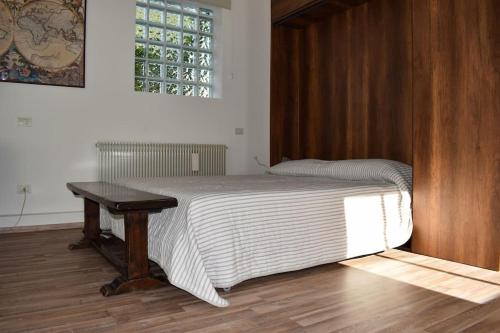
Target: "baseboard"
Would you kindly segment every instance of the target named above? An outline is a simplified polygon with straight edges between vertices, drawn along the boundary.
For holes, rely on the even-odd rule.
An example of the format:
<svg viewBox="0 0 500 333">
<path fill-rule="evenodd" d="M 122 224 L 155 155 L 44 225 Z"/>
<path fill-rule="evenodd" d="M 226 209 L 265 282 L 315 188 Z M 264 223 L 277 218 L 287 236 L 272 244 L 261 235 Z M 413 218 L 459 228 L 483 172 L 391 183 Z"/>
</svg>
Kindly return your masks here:
<svg viewBox="0 0 500 333">
<path fill-rule="evenodd" d="M 56 212 L 25 213 L 19 221 L 19 215 L 0 215 L 0 230 L 23 230 L 30 227 L 37 227 L 44 228 L 44 226 L 51 226 L 60 224 L 63 225 L 82 222 L 84 219 L 83 211 L 62 211 Z M 49 227 L 49 230 L 54 230 L 54 227 Z M 43 230 L 34 228 L 34 230 Z"/>
<path fill-rule="evenodd" d="M 58 230 L 75 229 L 83 229 L 83 222 L 75 222 L 73 223 L 66 223 L 54 224 L 38 225 L 26 226 L 10 227 L 6 227 L 0 228 L 0 234 L 23 233 L 29 232 L 46 231 Z"/>
</svg>

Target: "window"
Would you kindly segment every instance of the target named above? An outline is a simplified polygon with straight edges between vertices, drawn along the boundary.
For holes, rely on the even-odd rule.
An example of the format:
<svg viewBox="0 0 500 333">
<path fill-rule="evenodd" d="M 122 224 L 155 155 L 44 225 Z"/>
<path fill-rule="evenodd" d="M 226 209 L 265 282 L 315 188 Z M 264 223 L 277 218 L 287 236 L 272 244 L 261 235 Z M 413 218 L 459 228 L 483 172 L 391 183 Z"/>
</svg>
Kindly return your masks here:
<svg viewBox="0 0 500 333">
<path fill-rule="evenodd" d="M 213 97 L 214 67 L 214 10 L 193 4 L 184 2 L 161 0 L 136 0 L 135 70 L 135 90 L 176 95 L 197 96 L 208 98 Z"/>
</svg>

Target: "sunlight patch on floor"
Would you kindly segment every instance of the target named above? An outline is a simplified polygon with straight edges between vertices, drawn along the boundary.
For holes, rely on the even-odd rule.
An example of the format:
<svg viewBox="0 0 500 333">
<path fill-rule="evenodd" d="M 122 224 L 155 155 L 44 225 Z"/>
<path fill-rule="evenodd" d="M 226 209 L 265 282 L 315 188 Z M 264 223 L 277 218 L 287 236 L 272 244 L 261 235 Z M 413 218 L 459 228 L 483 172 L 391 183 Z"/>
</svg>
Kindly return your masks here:
<svg viewBox="0 0 500 333">
<path fill-rule="evenodd" d="M 450 296 L 479 304 L 484 304 L 500 296 L 500 273 L 465 265 L 397 250 L 391 250 L 375 255 L 341 262 L 342 265 L 348 266 L 422 288 Z"/>
</svg>

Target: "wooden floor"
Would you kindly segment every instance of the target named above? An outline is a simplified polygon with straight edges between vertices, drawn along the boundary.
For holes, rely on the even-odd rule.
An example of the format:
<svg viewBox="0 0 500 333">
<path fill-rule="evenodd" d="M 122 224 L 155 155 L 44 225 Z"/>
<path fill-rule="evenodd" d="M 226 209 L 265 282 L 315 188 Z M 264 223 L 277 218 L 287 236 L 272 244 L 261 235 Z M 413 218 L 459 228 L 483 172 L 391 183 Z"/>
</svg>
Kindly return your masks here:
<svg viewBox="0 0 500 333">
<path fill-rule="evenodd" d="M 305 270 L 252 280 L 237 286 L 226 296 L 232 305 L 224 309 L 216 308 L 172 286 L 150 291 L 104 298 L 99 294 L 99 287 L 113 279 L 118 273 L 92 249 L 69 252 L 66 245 L 81 236 L 78 230 L 57 231 L 0 235 L 0 332 L 331 332 L 335 331 L 362 332 L 386 331 L 391 332 L 500 332 L 500 274 L 467 266 L 455 264 L 399 251 L 391 251 L 381 254 Z"/>
</svg>

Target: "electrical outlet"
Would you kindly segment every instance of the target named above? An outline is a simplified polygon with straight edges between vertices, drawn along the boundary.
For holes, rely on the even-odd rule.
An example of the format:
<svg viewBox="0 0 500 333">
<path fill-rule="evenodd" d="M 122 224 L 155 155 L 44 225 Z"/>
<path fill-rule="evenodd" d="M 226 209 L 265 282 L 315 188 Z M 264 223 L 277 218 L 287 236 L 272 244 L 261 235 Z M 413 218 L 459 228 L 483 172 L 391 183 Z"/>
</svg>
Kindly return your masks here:
<svg viewBox="0 0 500 333">
<path fill-rule="evenodd" d="M 17 187 L 17 192 L 18 194 L 31 193 L 31 185 L 29 184 L 18 184 Z"/>
<path fill-rule="evenodd" d="M 244 135 L 244 128 L 235 128 L 235 135 Z"/>
</svg>

